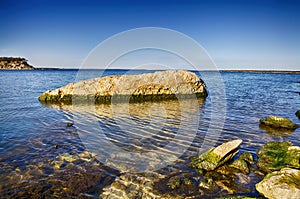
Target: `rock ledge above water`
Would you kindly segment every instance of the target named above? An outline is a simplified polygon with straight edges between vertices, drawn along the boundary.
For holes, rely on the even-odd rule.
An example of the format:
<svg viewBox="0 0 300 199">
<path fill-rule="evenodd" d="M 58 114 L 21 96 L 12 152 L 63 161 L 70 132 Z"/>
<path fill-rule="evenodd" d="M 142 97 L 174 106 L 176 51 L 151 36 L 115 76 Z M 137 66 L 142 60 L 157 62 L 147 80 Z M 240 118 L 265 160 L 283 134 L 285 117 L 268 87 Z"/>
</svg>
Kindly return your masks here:
<svg viewBox="0 0 300 199">
<path fill-rule="evenodd" d="M 72 83 L 57 89 L 44 92 L 38 99 L 43 103 L 71 103 L 75 101 L 80 102 L 109 103 L 118 101 L 133 102 L 172 99 L 198 97 L 207 97 L 206 87 L 204 83 L 195 73 L 182 70 L 175 71 L 174 69 L 169 71 L 164 71 L 135 75 L 109 76 L 99 78 L 95 78 Z"/>
<path fill-rule="evenodd" d="M 289 119 L 276 116 L 268 116 L 267 118 L 259 120 L 261 121 L 259 122 L 263 125 L 269 126 L 273 128 L 277 128 L 288 129 L 293 130 L 299 127 L 299 126 L 295 124 L 291 121 Z"/>
</svg>

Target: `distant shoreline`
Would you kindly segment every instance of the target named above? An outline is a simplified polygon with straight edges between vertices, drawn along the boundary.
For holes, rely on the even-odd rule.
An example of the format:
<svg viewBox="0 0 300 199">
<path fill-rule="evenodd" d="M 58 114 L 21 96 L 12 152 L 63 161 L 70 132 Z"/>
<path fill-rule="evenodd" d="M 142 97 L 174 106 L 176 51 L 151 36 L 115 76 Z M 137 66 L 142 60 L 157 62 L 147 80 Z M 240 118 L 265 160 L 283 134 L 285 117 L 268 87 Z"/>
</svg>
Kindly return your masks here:
<svg viewBox="0 0 300 199">
<path fill-rule="evenodd" d="M 292 71 L 274 70 L 200 70 L 200 72 L 223 72 L 242 73 L 266 73 L 291 74 L 300 74 L 300 71 Z M 33 70 L 71 70 L 125 70 L 123 71 L 132 70 L 137 70 L 143 71 L 141 70 L 150 71 L 161 71 L 157 69 L 97 69 L 89 68 L 85 69 L 73 68 L 34 68 Z M 0 69 L 0 71 L 15 71 L 13 70 L 6 69 L 2 70 Z M 196 72 L 195 70 L 191 70 L 191 71 Z M 183 69 L 177 69 L 180 70 L 185 70 Z"/>
<path fill-rule="evenodd" d="M 240 72 L 255 73 L 276 73 L 291 74 L 300 74 L 300 71 L 289 71 L 273 70 L 219 70 L 219 72 L 234 72 L 238 73 Z"/>
<path fill-rule="evenodd" d="M 274 70 L 200 70 L 200 72 L 226 72 L 247 73 L 275 73 L 292 74 L 300 74 L 300 71 L 296 71 Z M 35 68 L 35 70 L 147 70 L 160 71 L 156 69 L 97 69 L 89 68 L 85 69 L 73 68 Z M 180 70 L 185 70 L 183 69 L 177 69 Z M 193 71 L 195 70 L 190 70 Z"/>
</svg>

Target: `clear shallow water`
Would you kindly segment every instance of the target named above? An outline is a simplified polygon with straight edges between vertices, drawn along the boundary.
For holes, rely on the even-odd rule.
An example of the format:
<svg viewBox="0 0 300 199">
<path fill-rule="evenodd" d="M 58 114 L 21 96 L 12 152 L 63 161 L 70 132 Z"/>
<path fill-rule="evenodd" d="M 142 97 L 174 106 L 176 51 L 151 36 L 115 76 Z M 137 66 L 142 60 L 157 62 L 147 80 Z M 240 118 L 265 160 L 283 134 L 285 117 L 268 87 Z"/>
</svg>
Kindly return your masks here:
<svg viewBox="0 0 300 199">
<path fill-rule="evenodd" d="M 290 141 L 295 145 L 300 146 L 300 129 L 280 135 L 276 132 L 267 132 L 259 127 L 259 119 L 271 115 L 286 117 L 299 124 L 300 122 L 295 115 L 296 111 L 300 109 L 300 74 L 242 73 L 222 72 L 221 76 L 225 84 L 226 100 L 226 110 L 225 121 L 221 135 L 217 134 L 205 135 L 212 122 L 211 119 L 214 114 L 218 116 L 219 112 L 213 110 L 210 96 L 205 100 L 168 101 L 164 102 L 150 102 L 138 104 L 101 105 L 95 106 L 80 105 L 72 106 L 62 105 L 44 106 L 38 101 L 38 97 L 42 92 L 59 87 L 76 80 L 77 72 L 76 70 L 66 70 L 52 71 L 0 71 L 0 169 L 0 193 L 5 197 L 14 197 L 23 192 L 33 197 L 37 195 L 64 197 L 71 196 L 96 196 L 101 193 L 103 187 L 109 186 L 122 171 L 135 172 L 135 168 L 150 171 L 163 167 L 176 159 L 176 166 L 167 166 L 182 169 L 189 157 L 197 154 L 204 140 L 219 144 L 225 141 L 239 138 L 243 140 L 240 151 L 251 151 L 254 155 L 258 148 L 268 141 Z M 77 160 L 72 163 L 66 161 L 61 165 L 56 167 L 64 156 L 72 156 L 84 155 L 87 150 L 96 154 L 94 158 L 88 157 L 89 161 Z M 85 71 L 78 79 L 95 77 L 102 72 L 96 71 Z M 123 74 L 127 71 L 110 70 L 105 71 L 104 75 L 118 75 Z M 214 73 L 206 72 L 203 76 L 214 78 Z M 67 122 L 72 122 L 74 126 L 68 127 Z M 135 74 L 150 71 L 134 71 Z M 218 121 L 214 121 L 214 125 L 218 126 Z M 217 99 L 223 103 L 225 99 Z"/>
</svg>

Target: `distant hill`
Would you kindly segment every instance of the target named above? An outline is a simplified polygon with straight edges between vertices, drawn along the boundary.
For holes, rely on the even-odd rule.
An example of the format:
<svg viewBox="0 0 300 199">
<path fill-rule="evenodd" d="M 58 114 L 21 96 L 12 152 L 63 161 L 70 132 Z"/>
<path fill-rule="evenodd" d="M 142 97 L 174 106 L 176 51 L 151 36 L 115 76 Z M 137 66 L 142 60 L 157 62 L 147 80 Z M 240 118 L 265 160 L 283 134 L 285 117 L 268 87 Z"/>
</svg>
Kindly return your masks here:
<svg viewBox="0 0 300 199">
<path fill-rule="evenodd" d="M 26 58 L 16 57 L 0 57 L 0 70 L 34 70 L 35 68 L 26 62 L 29 60 L 24 59 Z"/>
</svg>

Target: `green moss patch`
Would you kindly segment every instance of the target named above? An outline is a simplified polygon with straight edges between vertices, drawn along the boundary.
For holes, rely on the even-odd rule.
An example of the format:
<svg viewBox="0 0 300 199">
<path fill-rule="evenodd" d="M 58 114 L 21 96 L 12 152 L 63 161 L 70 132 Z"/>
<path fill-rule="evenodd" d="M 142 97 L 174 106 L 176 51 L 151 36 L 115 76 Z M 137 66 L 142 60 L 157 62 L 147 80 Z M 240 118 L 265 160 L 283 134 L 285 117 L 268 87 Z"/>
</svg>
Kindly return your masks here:
<svg viewBox="0 0 300 199">
<path fill-rule="evenodd" d="M 269 142 L 259 149 L 257 153 L 258 158 L 258 162 L 257 165 L 259 169 L 267 173 L 278 170 L 285 167 L 298 168 L 300 168 L 300 151 L 298 148 L 294 148 L 292 147 L 292 143 L 288 142 Z"/>
<path fill-rule="evenodd" d="M 288 173 L 281 177 L 277 184 L 286 184 L 290 186 L 290 187 L 294 187 L 298 189 L 300 189 L 300 176 L 292 173 Z"/>
<path fill-rule="evenodd" d="M 235 150 L 223 157 L 219 156 L 212 151 L 216 148 L 212 148 L 207 151 L 203 153 L 198 156 L 192 157 L 190 166 L 197 169 L 201 169 L 209 171 L 214 170 L 218 167 L 222 165 L 233 158 L 238 152 L 238 150 Z"/>
<path fill-rule="evenodd" d="M 39 97 L 39 101 L 44 104 L 59 104 L 61 103 L 70 105 L 73 103 L 87 103 L 100 104 L 123 103 L 136 103 L 148 101 L 156 101 L 184 99 L 200 98 L 204 98 L 207 97 L 207 92 L 202 92 L 204 93 L 200 93 L 188 95 L 162 94 L 154 95 L 117 95 L 113 96 L 107 95 L 108 96 L 98 95 L 87 95 L 83 96 L 79 95 L 51 95 L 47 93 L 44 93 Z"/>
</svg>

